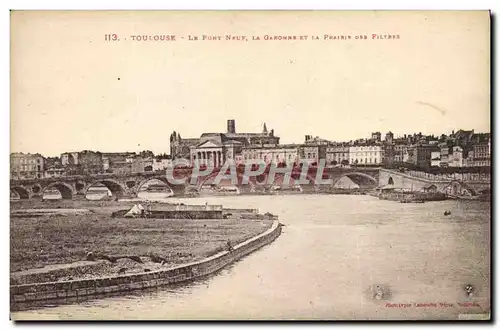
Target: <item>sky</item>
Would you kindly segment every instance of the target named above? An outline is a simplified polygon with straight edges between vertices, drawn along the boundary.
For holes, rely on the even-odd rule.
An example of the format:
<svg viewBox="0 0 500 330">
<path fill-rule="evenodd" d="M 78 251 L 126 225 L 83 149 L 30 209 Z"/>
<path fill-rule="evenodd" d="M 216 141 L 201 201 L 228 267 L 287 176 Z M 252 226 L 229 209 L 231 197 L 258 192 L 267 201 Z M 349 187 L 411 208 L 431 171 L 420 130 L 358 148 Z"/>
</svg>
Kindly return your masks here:
<svg viewBox="0 0 500 330">
<path fill-rule="evenodd" d="M 236 119 L 236 132 L 261 132 L 264 121 L 284 143 L 302 143 L 306 134 L 341 141 L 367 137 L 373 132 L 441 134 L 460 129 L 473 129 L 479 132 L 490 132 L 490 56 L 489 13 L 484 11 L 466 12 L 387 12 L 377 11 L 355 12 L 126 12 L 28 12 L 12 11 L 11 16 L 11 152 L 37 152 L 50 157 L 69 151 L 94 150 L 103 152 L 151 150 L 156 153 L 169 153 L 169 134 L 175 130 L 183 137 L 198 137 L 205 132 L 226 132 L 226 119 Z M 176 41 L 153 42 L 133 41 L 135 35 L 176 35 Z M 263 40 L 267 36 L 308 36 L 307 40 Z M 221 36 L 223 40 L 188 40 L 190 36 Z M 224 41 L 225 35 L 246 36 L 247 40 Z M 120 41 L 105 41 L 105 34 L 117 34 Z M 398 36 L 390 39 L 373 39 L 372 34 Z M 347 41 L 324 36 L 352 36 Z"/>
</svg>

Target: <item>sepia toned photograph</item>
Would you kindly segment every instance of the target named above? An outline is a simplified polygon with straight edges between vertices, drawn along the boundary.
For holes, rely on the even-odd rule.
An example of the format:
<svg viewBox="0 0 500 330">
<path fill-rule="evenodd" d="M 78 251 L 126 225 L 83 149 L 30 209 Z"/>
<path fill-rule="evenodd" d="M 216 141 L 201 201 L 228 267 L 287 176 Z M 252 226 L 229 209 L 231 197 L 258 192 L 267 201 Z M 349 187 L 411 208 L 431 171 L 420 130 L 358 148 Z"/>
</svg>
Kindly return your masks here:
<svg viewBox="0 0 500 330">
<path fill-rule="evenodd" d="M 450 11 L 213 11 L 67 11 L 11 10 L 10 19 L 10 317 L 12 321 L 69 320 L 188 320 L 217 321 L 221 320 L 430 321 L 491 320 L 491 152 L 491 13 L 486 10 Z"/>
</svg>

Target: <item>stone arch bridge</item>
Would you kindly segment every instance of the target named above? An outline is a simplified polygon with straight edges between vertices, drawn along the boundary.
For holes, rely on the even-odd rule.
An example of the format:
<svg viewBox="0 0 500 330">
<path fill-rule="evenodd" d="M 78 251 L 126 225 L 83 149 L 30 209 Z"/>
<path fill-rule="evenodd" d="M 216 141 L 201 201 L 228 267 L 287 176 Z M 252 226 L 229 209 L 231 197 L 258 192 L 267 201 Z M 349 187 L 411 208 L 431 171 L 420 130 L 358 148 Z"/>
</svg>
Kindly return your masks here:
<svg viewBox="0 0 500 330">
<path fill-rule="evenodd" d="M 165 173 L 151 172 L 138 173 L 124 175 L 112 174 L 108 174 L 85 176 L 73 176 L 27 180 L 10 180 L 10 190 L 16 194 L 22 199 L 26 199 L 40 197 L 48 190 L 52 188 L 58 190 L 64 199 L 71 199 L 80 196 L 85 196 L 90 187 L 97 186 L 104 186 L 109 189 L 114 196 L 119 198 L 130 197 L 136 197 L 139 190 L 145 183 L 151 180 L 156 179 L 167 182 Z M 184 187 L 169 185 L 170 190 L 179 193 Z"/>
<path fill-rule="evenodd" d="M 199 192 L 204 185 L 211 185 L 219 173 L 217 169 L 208 175 L 201 176 L 192 181 L 192 169 L 176 169 L 173 175 L 175 179 L 186 178 L 186 184 L 172 184 L 167 178 L 165 171 L 124 174 L 106 174 L 86 176 L 72 176 L 52 178 L 21 180 L 10 180 L 10 190 L 22 199 L 41 198 L 48 189 L 57 189 L 64 199 L 84 198 L 90 186 L 102 185 L 106 186 L 116 198 L 129 198 L 136 197 L 140 190 L 146 182 L 156 179 L 162 181 L 168 186 L 175 196 L 182 196 L 190 192 Z M 362 188 L 375 188 L 379 182 L 379 168 L 325 168 L 322 174 L 318 176 L 324 180 L 331 179 L 332 185 L 316 185 L 317 169 L 310 167 L 305 178 L 308 183 L 300 184 L 304 192 L 326 189 L 332 186 L 343 177 L 348 177 Z M 268 171 L 256 177 L 245 178 L 243 171 L 237 170 L 238 188 L 243 192 L 250 192 L 269 189 L 272 185 L 283 185 L 284 174 L 277 173 L 271 183 Z M 294 171 L 291 175 L 291 184 L 298 181 L 301 175 L 301 171 Z M 223 179 L 220 184 L 227 184 L 229 180 Z"/>
<path fill-rule="evenodd" d="M 91 186 L 101 185 L 107 187 L 116 198 L 129 198 L 136 197 L 142 187 L 148 182 L 154 179 L 162 181 L 172 191 L 175 196 L 181 196 L 191 193 L 200 192 L 204 186 L 213 185 L 215 179 L 220 171 L 216 169 L 210 174 L 198 177 L 192 180 L 192 168 L 176 169 L 173 175 L 176 179 L 186 178 L 186 182 L 182 184 L 172 184 L 167 178 L 165 171 L 124 174 L 106 174 L 87 176 L 74 176 L 26 180 L 10 180 L 10 190 L 22 199 L 41 198 L 48 189 L 57 189 L 65 199 L 83 198 Z M 335 167 L 324 169 L 321 175 L 316 168 L 309 168 L 306 175 L 295 169 L 291 174 L 289 185 L 299 184 L 302 192 L 310 192 L 327 191 L 334 186 L 342 177 L 348 177 L 361 188 L 369 189 L 390 184 L 406 189 L 421 190 L 432 185 L 436 186 L 436 190 L 457 195 L 465 193 L 472 195 L 477 195 L 490 189 L 490 182 L 464 182 L 453 180 L 434 181 L 421 178 L 413 177 L 407 174 L 387 169 L 371 167 Z M 243 170 L 237 170 L 237 187 L 241 193 L 264 191 L 268 190 L 274 186 L 285 186 L 285 174 L 276 173 L 272 179 L 268 170 L 259 176 L 246 178 Z M 331 184 L 317 184 L 316 178 L 329 179 Z M 218 183 L 224 185 L 234 185 L 227 178 Z M 306 179 L 299 183 L 301 176 Z"/>
</svg>

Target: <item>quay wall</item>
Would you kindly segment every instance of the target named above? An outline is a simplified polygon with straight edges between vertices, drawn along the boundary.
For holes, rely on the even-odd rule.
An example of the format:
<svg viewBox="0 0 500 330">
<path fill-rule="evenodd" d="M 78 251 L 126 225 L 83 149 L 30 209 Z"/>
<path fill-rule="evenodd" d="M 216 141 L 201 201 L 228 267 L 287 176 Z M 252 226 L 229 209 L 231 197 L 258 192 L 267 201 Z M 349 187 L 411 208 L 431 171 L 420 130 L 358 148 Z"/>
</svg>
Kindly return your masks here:
<svg viewBox="0 0 500 330">
<path fill-rule="evenodd" d="M 281 233 L 281 224 L 276 219 L 267 231 L 233 247 L 233 251 L 223 251 L 197 262 L 183 265 L 168 269 L 125 275 L 121 275 L 80 280 L 29 284 L 10 286 L 10 293 L 11 309 L 19 309 L 42 302 L 57 302 L 62 303 L 81 300 L 103 295 L 157 287 L 164 285 L 179 283 L 192 280 L 209 275 L 215 272 L 260 248 L 274 241 Z"/>
<path fill-rule="evenodd" d="M 153 218 L 176 219 L 222 219 L 223 215 L 222 211 L 172 211 L 174 210 L 169 211 L 165 210 L 157 211 L 152 210 L 148 216 Z"/>
<path fill-rule="evenodd" d="M 223 211 L 225 213 L 259 213 L 259 209 L 238 209 L 228 208 L 224 208 Z"/>
<path fill-rule="evenodd" d="M 192 212 L 201 211 L 222 211 L 224 206 L 220 205 L 170 205 L 166 204 L 168 205 L 161 205 L 158 210 L 175 211 L 187 211 L 185 212 L 194 211 Z"/>
<path fill-rule="evenodd" d="M 223 214 L 222 210 L 203 210 L 195 211 L 173 210 L 153 210 L 148 212 L 148 217 L 152 218 L 167 219 L 223 219 Z M 120 210 L 112 213 L 112 217 L 123 217 L 129 210 Z"/>
</svg>

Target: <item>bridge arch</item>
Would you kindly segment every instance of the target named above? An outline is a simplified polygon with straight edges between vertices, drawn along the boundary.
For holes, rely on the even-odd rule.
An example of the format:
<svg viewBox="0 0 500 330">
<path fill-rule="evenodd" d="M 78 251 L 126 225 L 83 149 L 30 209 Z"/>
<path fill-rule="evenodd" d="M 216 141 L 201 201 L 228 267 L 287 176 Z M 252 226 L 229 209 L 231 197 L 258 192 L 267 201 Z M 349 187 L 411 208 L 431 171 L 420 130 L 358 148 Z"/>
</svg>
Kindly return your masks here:
<svg viewBox="0 0 500 330">
<path fill-rule="evenodd" d="M 28 199 L 30 198 L 30 194 L 28 190 L 28 189 L 23 186 L 13 186 L 12 188 L 11 186 L 11 191 L 14 191 L 18 195 L 20 199 Z"/>
<path fill-rule="evenodd" d="M 77 192 L 84 192 L 85 190 L 85 183 L 83 182 L 77 181 L 75 184 L 75 188 Z"/>
<path fill-rule="evenodd" d="M 199 177 L 196 186 L 197 191 L 200 192 L 202 188 L 205 184 L 211 180 L 213 180 L 219 175 L 220 171 L 216 171 L 218 172 L 212 172 L 212 173 L 208 175 L 203 177 Z M 238 183 L 234 186 L 238 186 L 241 185 L 244 177 L 246 177 L 242 174 L 238 173 L 236 175 Z M 252 189 L 255 185 L 253 181 L 252 183 L 252 178 L 250 176 L 248 184 Z M 226 181 L 230 181 L 230 179 L 228 179 L 224 178 L 223 180 L 222 178 L 222 182 Z M 190 181 L 190 177 L 187 182 L 188 184 Z"/>
<path fill-rule="evenodd" d="M 338 181 L 344 177 L 348 177 L 350 179 L 360 187 L 376 187 L 378 184 L 378 180 L 372 176 L 365 173 L 359 172 L 349 172 L 351 173 L 346 173 L 337 178 L 333 181 L 332 186 L 336 185 Z"/>
<path fill-rule="evenodd" d="M 37 194 L 41 193 L 43 189 L 42 188 L 40 184 L 36 184 L 31 187 L 31 190 L 33 194 Z"/>
<path fill-rule="evenodd" d="M 60 193 L 63 199 L 72 199 L 74 194 L 76 194 L 76 193 L 71 185 L 64 182 L 56 182 L 50 184 L 42 190 L 42 198 L 45 193 L 48 190 L 53 188 L 57 189 Z"/>
<path fill-rule="evenodd" d="M 114 197 L 122 197 L 125 195 L 126 189 L 122 184 L 114 180 L 110 179 L 103 179 L 94 181 L 90 184 L 89 184 L 85 190 L 85 195 L 87 195 L 89 189 L 93 186 L 95 186 L 99 184 L 103 185 L 110 190 Z"/>
<path fill-rule="evenodd" d="M 220 172 L 218 170 L 217 172 L 213 172 L 206 176 L 202 177 L 198 177 L 197 180 L 198 181 L 196 184 L 197 191 L 200 191 L 203 185 L 204 185 L 210 180 L 211 180 L 215 179 Z M 189 177 L 188 179 L 187 177 L 187 181 L 190 185 L 191 180 L 191 177 Z"/>
<path fill-rule="evenodd" d="M 451 195 L 458 196 L 456 195 L 468 194 L 472 196 L 476 196 L 477 194 L 476 190 L 471 187 L 465 183 L 460 181 L 453 181 L 446 185 L 443 189 L 443 191 L 448 194 Z"/>
<path fill-rule="evenodd" d="M 282 184 L 285 177 L 285 173 L 276 173 L 276 174 L 273 181 L 270 185 L 271 187 L 273 186 L 280 185 Z M 293 175 L 291 175 L 289 182 L 290 186 L 297 184 L 300 185 L 299 183 L 300 179 L 300 175 L 297 177 L 295 179 Z M 307 180 L 309 184 L 315 184 L 315 177 L 309 174 L 306 176 L 306 180 Z"/>
<path fill-rule="evenodd" d="M 243 180 L 248 180 L 248 181 L 247 185 L 250 187 L 250 191 L 251 190 L 255 189 L 256 185 L 254 181 L 258 179 L 255 177 L 249 177 L 244 174 L 245 173 L 236 172 L 236 177 L 238 181 L 239 182 L 235 185 L 239 191 L 242 187 L 240 186 L 243 185 Z M 196 184 L 196 189 L 199 193 L 203 187 L 208 181 L 213 180 L 219 175 L 220 171 L 215 171 L 217 172 L 213 172 L 206 176 L 198 178 L 198 182 Z M 225 178 L 220 182 L 231 182 L 231 180 L 226 178 Z M 188 185 L 191 179 L 191 178 L 188 178 L 187 184 L 188 182 Z M 267 174 L 263 174 L 261 175 L 265 175 Z"/>
<path fill-rule="evenodd" d="M 491 194 L 491 189 L 489 188 L 484 188 L 479 190 L 476 192 L 479 194 Z"/>
</svg>

